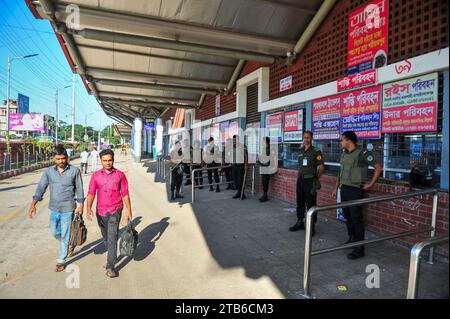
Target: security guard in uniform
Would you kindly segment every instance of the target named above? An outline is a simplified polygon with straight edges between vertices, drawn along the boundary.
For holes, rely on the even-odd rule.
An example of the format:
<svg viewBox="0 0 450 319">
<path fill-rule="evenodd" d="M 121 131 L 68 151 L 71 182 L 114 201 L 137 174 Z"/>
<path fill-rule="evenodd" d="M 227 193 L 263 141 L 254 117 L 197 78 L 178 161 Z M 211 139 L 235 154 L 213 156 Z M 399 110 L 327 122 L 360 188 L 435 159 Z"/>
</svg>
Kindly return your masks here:
<svg viewBox="0 0 450 319">
<path fill-rule="evenodd" d="M 248 151 L 246 145 L 240 143 L 238 135 L 233 135 L 233 142 L 232 167 L 232 171 L 234 183 L 236 187 L 237 192 L 232 198 L 236 199 L 239 198 L 244 201 L 245 195 L 244 191 L 245 187 L 245 177 L 247 173 L 248 169 Z"/>
<path fill-rule="evenodd" d="M 337 190 L 340 187 L 341 201 L 348 201 L 360 199 L 364 198 L 364 192 L 371 189 L 379 177 L 383 169 L 382 165 L 378 161 L 373 153 L 365 148 L 357 145 L 357 135 L 352 131 L 347 131 L 341 134 L 341 146 L 343 150 L 340 162 L 340 172 L 332 196 L 336 198 Z M 365 240 L 365 233 L 362 206 L 353 206 L 355 207 L 344 208 L 343 211 L 346 222 L 349 238 L 346 243 L 361 241 Z M 365 256 L 364 246 L 359 246 L 354 248 L 352 252 L 346 256 L 350 259 L 357 259 Z M 370 181 L 368 181 L 368 169 L 369 165 L 375 168 L 374 174 Z"/>
<path fill-rule="evenodd" d="M 303 134 L 303 144 L 299 151 L 299 168 L 296 188 L 297 204 L 297 217 L 298 219 L 295 225 L 289 228 L 290 231 L 296 231 L 305 229 L 304 221 L 305 215 L 305 211 L 316 205 L 317 200 L 317 192 L 320 188 L 319 178 L 324 173 L 324 161 L 322 153 L 320 150 L 312 145 L 313 135 L 312 131 L 305 131 Z M 313 237 L 315 233 L 315 224 L 317 219 L 317 215 L 315 215 L 312 230 Z"/>
<path fill-rule="evenodd" d="M 180 193 L 183 177 L 183 171 L 181 167 L 183 160 L 182 162 L 183 157 L 182 148 L 180 141 L 176 141 L 174 148 L 170 151 L 170 161 L 172 178 L 172 182 L 170 186 L 171 192 L 171 200 L 175 200 L 177 198 L 184 198 Z"/>
</svg>

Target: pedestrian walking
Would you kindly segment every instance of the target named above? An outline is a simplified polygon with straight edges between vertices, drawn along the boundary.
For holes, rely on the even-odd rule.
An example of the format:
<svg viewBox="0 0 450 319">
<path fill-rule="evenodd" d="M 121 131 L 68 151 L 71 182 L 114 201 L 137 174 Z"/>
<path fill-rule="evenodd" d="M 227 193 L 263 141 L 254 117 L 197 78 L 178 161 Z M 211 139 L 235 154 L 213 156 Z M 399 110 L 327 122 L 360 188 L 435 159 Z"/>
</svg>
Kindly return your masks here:
<svg viewBox="0 0 450 319">
<path fill-rule="evenodd" d="M 81 169 L 82 173 L 84 168 L 84 173 L 87 174 L 88 163 L 88 159 L 90 156 L 90 154 L 87 148 L 85 148 L 85 149 L 80 155 L 81 165 Z"/>
<path fill-rule="evenodd" d="M 91 162 L 92 172 L 93 172 L 97 171 L 98 167 L 99 153 L 96 147 L 97 146 L 93 146 L 93 148 L 90 154 L 91 156 Z"/>
<path fill-rule="evenodd" d="M 373 152 L 357 144 L 357 135 L 352 131 L 347 131 L 341 134 L 340 144 L 343 149 L 340 162 L 340 171 L 332 196 L 336 198 L 338 188 L 340 189 L 341 199 L 342 202 L 356 200 L 364 198 L 365 192 L 371 189 L 378 179 L 382 172 L 383 168 Z M 349 236 L 347 243 L 365 241 L 365 231 L 362 206 L 359 206 L 343 208 L 343 213 L 346 220 L 347 231 Z M 363 245 L 354 248 L 352 252 L 347 255 L 348 258 L 354 260 L 365 256 L 365 250 Z M 368 170 L 369 166 L 373 166 L 375 170 L 371 179 L 368 178 Z"/>
<path fill-rule="evenodd" d="M 55 165 L 47 169 L 43 174 L 38 185 L 29 209 L 28 215 L 31 220 L 37 211 L 36 206 L 39 201 L 42 201 L 44 194 L 49 186 L 50 192 L 50 199 L 49 203 L 50 215 L 50 228 L 52 234 L 60 243 L 55 272 L 62 272 L 65 268 L 66 264 L 70 238 L 72 221 L 75 213 L 83 215 L 84 199 L 83 184 L 80 170 L 76 167 L 69 164 L 67 152 L 62 145 L 58 145 L 55 149 L 53 158 Z"/>
<path fill-rule="evenodd" d="M 111 278 L 116 278 L 119 274 L 115 269 L 115 265 L 117 261 L 117 245 L 120 221 L 121 221 L 123 208 L 125 203 L 127 213 L 125 218 L 127 222 L 133 219 L 127 179 L 123 172 L 114 167 L 114 152 L 109 149 L 105 149 L 100 154 L 102 168 L 93 174 L 90 181 L 87 199 L 87 216 L 88 220 L 92 221 L 93 213 L 92 208 L 95 197 L 97 196 L 96 216 L 97 220 L 107 252 L 106 275 Z"/>
</svg>

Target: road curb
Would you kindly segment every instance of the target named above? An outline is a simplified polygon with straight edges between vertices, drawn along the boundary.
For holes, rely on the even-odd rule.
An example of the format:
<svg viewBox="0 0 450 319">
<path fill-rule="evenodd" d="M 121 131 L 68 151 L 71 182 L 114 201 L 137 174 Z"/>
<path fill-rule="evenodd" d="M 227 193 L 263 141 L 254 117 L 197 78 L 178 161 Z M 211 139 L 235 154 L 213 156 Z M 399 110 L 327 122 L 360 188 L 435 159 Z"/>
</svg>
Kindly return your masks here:
<svg viewBox="0 0 450 319">
<path fill-rule="evenodd" d="M 0 180 L 9 178 L 15 176 L 34 171 L 43 168 L 53 165 L 53 161 L 48 161 L 46 162 L 32 165 L 27 167 L 23 167 L 19 169 L 15 169 L 5 172 L 0 172 Z"/>
</svg>

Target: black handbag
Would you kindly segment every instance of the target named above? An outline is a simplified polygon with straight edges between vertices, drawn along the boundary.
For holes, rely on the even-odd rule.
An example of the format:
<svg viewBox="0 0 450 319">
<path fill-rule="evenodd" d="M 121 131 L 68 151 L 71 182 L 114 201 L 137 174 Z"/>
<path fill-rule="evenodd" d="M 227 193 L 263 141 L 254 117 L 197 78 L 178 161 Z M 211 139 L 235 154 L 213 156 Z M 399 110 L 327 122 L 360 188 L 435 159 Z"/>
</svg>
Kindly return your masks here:
<svg viewBox="0 0 450 319">
<path fill-rule="evenodd" d="M 87 238 L 87 229 L 84 223 L 82 216 L 76 213 L 75 212 L 74 217 L 72 223 L 70 236 L 69 243 L 68 253 L 68 257 L 72 256 L 74 248 L 77 246 L 81 246 L 82 245 L 86 242 Z"/>
<path fill-rule="evenodd" d="M 122 233 L 120 237 L 119 243 L 120 253 L 121 256 L 133 256 L 135 252 L 138 242 L 138 233 L 134 228 L 131 222 L 132 221 L 129 221 L 126 227 L 126 228 Z"/>
</svg>

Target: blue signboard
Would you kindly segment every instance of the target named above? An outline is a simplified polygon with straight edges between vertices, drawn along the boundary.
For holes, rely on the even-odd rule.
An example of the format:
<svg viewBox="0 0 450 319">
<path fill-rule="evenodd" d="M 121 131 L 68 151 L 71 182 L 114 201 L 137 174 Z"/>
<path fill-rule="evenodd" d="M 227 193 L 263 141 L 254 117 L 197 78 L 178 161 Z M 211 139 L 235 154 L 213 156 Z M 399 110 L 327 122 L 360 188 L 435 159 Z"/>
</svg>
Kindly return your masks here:
<svg viewBox="0 0 450 319">
<path fill-rule="evenodd" d="M 30 113 L 29 108 L 29 97 L 21 94 L 19 92 L 18 97 L 18 113 L 23 114 Z"/>
<path fill-rule="evenodd" d="M 151 123 L 145 123 L 144 126 L 144 130 L 149 131 L 154 129 L 155 127 L 155 123 L 153 122 Z"/>
</svg>

